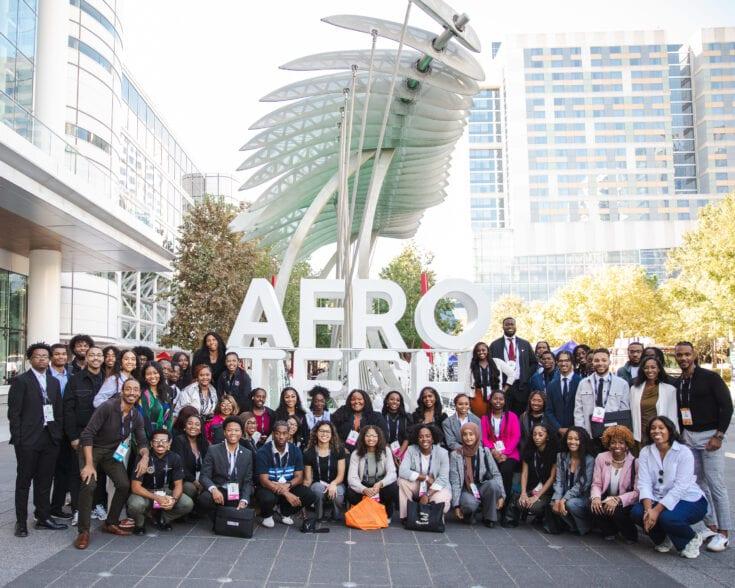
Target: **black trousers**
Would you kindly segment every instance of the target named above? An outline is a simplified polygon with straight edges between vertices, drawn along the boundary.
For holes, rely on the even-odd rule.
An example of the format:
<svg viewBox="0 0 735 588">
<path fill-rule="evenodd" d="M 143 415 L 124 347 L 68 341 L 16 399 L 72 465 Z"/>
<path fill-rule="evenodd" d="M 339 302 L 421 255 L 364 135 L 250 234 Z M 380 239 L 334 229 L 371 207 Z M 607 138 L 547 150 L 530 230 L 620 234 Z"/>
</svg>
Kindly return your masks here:
<svg viewBox="0 0 735 588">
<path fill-rule="evenodd" d="M 66 493 L 70 492 L 72 510 L 78 510 L 79 478 L 79 471 L 77 454 L 72 448 L 68 439 L 64 436 L 59 446 L 59 452 L 57 457 L 53 480 L 53 488 L 51 500 L 51 512 L 58 512 L 62 510 L 65 503 Z M 71 485 L 76 483 L 76 492 L 71 492 Z"/>
<path fill-rule="evenodd" d="M 507 503 L 512 495 L 512 486 L 514 474 L 518 470 L 519 462 L 513 459 L 509 458 L 501 463 L 495 462 L 502 477 Z"/>
<path fill-rule="evenodd" d="M 197 498 L 197 505 L 202 513 L 207 515 L 214 521 L 216 510 L 219 505 L 215 503 L 211 494 L 208 490 L 204 490 Z M 239 504 L 239 500 L 235 500 L 233 501 L 227 500 L 227 489 L 223 487 L 218 487 L 219 490 L 223 495 L 225 499 L 224 506 L 228 506 L 235 507 Z"/>
<path fill-rule="evenodd" d="M 393 483 L 381 488 L 379 492 L 380 501 L 385 506 L 387 515 L 388 517 L 392 517 L 395 508 L 399 502 L 399 492 L 397 482 Z M 348 486 L 346 489 L 346 500 L 351 506 L 357 504 L 362 500 L 363 496 L 362 494 L 355 491 Z"/>
<path fill-rule="evenodd" d="M 255 495 L 261 510 L 261 517 L 266 518 L 272 516 L 274 509 L 277 503 L 282 515 L 289 516 L 296 513 L 302 508 L 312 506 L 316 499 L 314 493 L 308 488 L 302 485 L 298 485 L 291 489 L 291 493 L 297 496 L 301 501 L 301 507 L 294 507 L 288 502 L 284 496 L 278 495 L 263 487 L 259 486 L 256 491 Z"/>
<path fill-rule="evenodd" d="M 15 446 L 15 451 L 17 463 L 17 473 L 15 491 L 15 501 L 16 519 L 18 523 L 26 524 L 28 515 L 28 502 L 31 483 L 33 484 L 33 492 L 34 514 L 40 520 L 45 520 L 49 518 L 50 508 L 50 494 L 54 470 L 59 448 L 52 440 L 48 431 L 44 431 L 42 440 L 35 446 Z"/>
<path fill-rule="evenodd" d="M 638 532 L 635 524 L 632 519 L 631 514 L 632 506 L 626 507 L 622 507 L 622 505 L 618 505 L 612 515 L 599 515 L 592 513 L 594 523 L 598 526 L 605 536 L 615 535 L 619 532 L 625 539 L 632 541 L 636 541 L 638 536 Z"/>
<path fill-rule="evenodd" d="M 506 405 L 509 410 L 519 416 L 528 409 L 528 398 L 530 394 L 530 386 L 526 383 L 521 384 L 519 381 L 515 381 L 509 389 L 506 395 Z"/>
</svg>

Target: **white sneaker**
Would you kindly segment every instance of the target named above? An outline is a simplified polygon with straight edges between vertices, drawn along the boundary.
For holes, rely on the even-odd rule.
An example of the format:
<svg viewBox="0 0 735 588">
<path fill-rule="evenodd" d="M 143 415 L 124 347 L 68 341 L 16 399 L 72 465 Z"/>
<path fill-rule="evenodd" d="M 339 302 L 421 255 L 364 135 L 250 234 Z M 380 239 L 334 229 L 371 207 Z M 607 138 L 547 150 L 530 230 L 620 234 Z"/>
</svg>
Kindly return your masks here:
<svg viewBox="0 0 735 588">
<path fill-rule="evenodd" d="M 673 549 L 673 544 L 667 536 L 664 541 L 659 544 L 654 546 L 655 550 L 660 553 L 667 553 Z"/>
<path fill-rule="evenodd" d="M 703 542 L 706 542 L 711 538 L 717 535 L 718 533 L 705 526 L 703 530 L 699 532 L 699 533 L 702 538 Z"/>
<path fill-rule="evenodd" d="M 728 546 L 729 542 L 729 538 L 719 533 L 715 533 L 712 538 L 707 545 L 707 550 L 714 552 L 723 552 Z"/>
<path fill-rule="evenodd" d="M 107 512 L 104 506 L 99 504 L 94 507 L 90 518 L 101 520 L 103 521 L 107 519 Z"/>
<path fill-rule="evenodd" d="M 680 553 L 680 556 L 685 558 L 694 559 L 698 557 L 700 553 L 700 547 L 702 544 L 702 539 L 701 535 L 697 533 L 690 541 Z"/>
<path fill-rule="evenodd" d="M 78 510 L 74 510 L 71 524 L 73 526 L 77 526 L 78 524 L 78 519 L 79 515 Z"/>
<path fill-rule="evenodd" d="M 289 516 L 282 516 L 281 521 L 283 524 L 288 525 L 290 526 L 294 524 L 294 520 Z"/>
<path fill-rule="evenodd" d="M 262 525 L 267 528 L 272 528 L 276 525 L 272 516 L 269 516 L 271 517 L 264 518 L 262 522 Z"/>
</svg>

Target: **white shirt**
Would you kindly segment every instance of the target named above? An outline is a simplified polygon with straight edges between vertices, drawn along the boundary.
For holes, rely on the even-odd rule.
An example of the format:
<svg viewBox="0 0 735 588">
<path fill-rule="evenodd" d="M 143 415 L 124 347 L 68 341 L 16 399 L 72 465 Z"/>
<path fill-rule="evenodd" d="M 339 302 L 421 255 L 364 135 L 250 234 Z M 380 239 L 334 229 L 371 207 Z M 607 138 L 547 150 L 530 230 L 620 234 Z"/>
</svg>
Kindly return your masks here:
<svg viewBox="0 0 735 588">
<path fill-rule="evenodd" d="M 493 427 L 495 436 L 496 438 L 500 436 L 500 430 L 502 421 L 502 417 L 496 417 L 492 416 L 491 418 L 491 422 Z"/>
<path fill-rule="evenodd" d="M 640 500 L 648 499 L 659 502 L 669 510 L 673 510 L 680 500 L 691 502 L 696 502 L 704 495 L 696 482 L 696 476 L 694 472 L 694 456 L 689 448 L 675 441 L 662 462 L 659 450 L 652 444 L 646 446 L 641 450 L 638 462 L 638 480 L 637 484 L 640 494 Z M 663 470 L 662 476 L 658 473 Z"/>
<path fill-rule="evenodd" d="M 619 492 L 620 476 L 623 468 L 616 468 L 611 466 L 611 475 L 610 482 L 608 488 L 608 496 L 618 496 Z"/>
<path fill-rule="evenodd" d="M 638 366 L 630 366 L 630 372 L 633 379 L 637 378 L 640 367 Z"/>
<path fill-rule="evenodd" d="M 94 409 L 98 407 L 103 403 L 122 391 L 122 386 L 127 379 L 121 374 L 118 376 L 112 375 L 106 378 L 93 400 Z"/>
<path fill-rule="evenodd" d="M 429 472 L 429 467 L 432 455 L 433 454 L 425 455 L 422 452 L 421 457 L 421 464 L 420 466 L 421 470 L 424 474 L 428 474 Z"/>
<path fill-rule="evenodd" d="M 32 368 L 31 369 L 37 380 L 43 392 L 44 398 L 46 395 L 47 387 L 46 376 L 46 372 L 40 372 Z"/>
<path fill-rule="evenodd" d="M 612 378 L 609 372 L 601 377 L 597 373 L 593 374 L 593 391 L 596 400 L 599 383 L 600 379 L 604 381 L 603 388 L 603 394 L 602 396 L 603 406 L 605 406 L 607 402 L 607 399 L 610 393 L 611 382 Z"/>
<path fill-rule="evenodd" d="M 464 425 L 469 421 L 468 417 L 463 417 L 465 418 L 458 417 L 459 423 L 460 423 L 460 427 Z"/>
<path fill-rule="evenodd" d="M 504 336 L 505 349 L 504 350 L 504 358 L 506 362 L 514 361 L 514 372 L 517 380 L 520 376 L 520 367 L 519 354 L 520 354 L 517 342 L 515 336 L 511 337 Z M 508 356 L 508 349 L 511 340 L 514 346 L 515 358 L 514 360 L 510 360 Z"/>
</svg>

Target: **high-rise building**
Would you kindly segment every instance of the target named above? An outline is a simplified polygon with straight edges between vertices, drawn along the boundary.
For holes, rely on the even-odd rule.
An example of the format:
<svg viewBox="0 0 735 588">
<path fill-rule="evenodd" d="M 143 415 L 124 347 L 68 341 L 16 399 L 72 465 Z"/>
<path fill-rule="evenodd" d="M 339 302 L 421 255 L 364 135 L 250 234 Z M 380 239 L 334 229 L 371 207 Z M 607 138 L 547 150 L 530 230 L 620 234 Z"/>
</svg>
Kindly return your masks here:
<svg viewBox="0 0 735 588">
<path fill-rule="evenodd" d="M 477 96 L 470 120 L 470 192 L 476 281 L 485 285 L 493 300 L 507 294 L 543 301 L 574 277 L 604 265 L 641 264 L 650 274 L 664 279 L 666 252 L 680 243 L 683 232 L 692 227 L 701 208 L 735 187 L 735 28 L 702 29 L 691 40 L 674 39 L 663 31 L 518 35 L 493 44 L 492 82 Z"/>
<path fill-rule="evenodd" d="M 124 33 L 119 11 L 121 0 L 5 0 L 0 3 L 0 134 L 0 386 L 12 371 L 22 368 L 23 351 L 28 341 L 45 340 L 51 343 L 82 331 L 103 342 L 156 344 L 170 314 L 169 304 L 159 301 L 158 294 L 165 287 L 182 214 L 195 200 L 185 177 L 202 176 L 157 108 L 123 64 Z"/>
</svg>

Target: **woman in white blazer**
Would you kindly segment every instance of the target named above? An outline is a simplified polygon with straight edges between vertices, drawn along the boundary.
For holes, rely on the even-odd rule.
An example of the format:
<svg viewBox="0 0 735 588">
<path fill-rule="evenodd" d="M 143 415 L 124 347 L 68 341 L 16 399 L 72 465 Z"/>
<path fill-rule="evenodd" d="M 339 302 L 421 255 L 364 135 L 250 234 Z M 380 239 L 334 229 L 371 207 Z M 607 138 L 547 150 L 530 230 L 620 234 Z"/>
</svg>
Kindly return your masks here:
<svg viewBox="0 0 735 588">
<path fill-rule="evenodd" d="M 184 406 L 192 406 L 197 409 L 200 417 L 206 422 L 212 418 L 217 404 L 218 399 L 216 388 L 211 384 L 212 376 L 211 368 L 208 365 L 200 364 L 194 367 L 194 382 L 182 390 L 177 397 L 174 413 L 175 418 Z"/>
<path fill-rule="evenodd" d="M 630 405 L 633 428 L 633 434 L 636 441 L 643 445 L 647 444 L 646 433 L 649 422 L 658 415 L 667 416 L 678 427 L 677 400 L 676 388 L 670 384 L 666 383 L 667 377 L 663 367 L 656 357 L 647 357 L 642 361 L 636 378 L 631 389 L 631 401 Z"/>
</svg>

